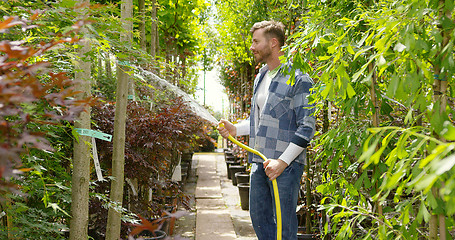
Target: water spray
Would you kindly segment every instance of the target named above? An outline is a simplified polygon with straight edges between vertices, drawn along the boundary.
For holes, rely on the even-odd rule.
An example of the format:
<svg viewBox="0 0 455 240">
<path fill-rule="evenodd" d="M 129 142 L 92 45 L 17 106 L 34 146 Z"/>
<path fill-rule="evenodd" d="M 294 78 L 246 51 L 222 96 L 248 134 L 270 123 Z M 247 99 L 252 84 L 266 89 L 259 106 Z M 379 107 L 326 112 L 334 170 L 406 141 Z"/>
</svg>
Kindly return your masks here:
<svg viewBox="0 0 455 240">
<path fill-rule="evenodd" d="M 213 126 L 218 125 L 218 120 L 214 117 L 202 106 L 191 97 L 187 94 L 177 87 L 171 84 L 165 80 L 150 72 L 137 66 L 133 66 L 141 72 L 134 75 L 141 80 L 145 82 L 151 81 L 161 86 L 170 90 L 178 95 L 183 97 L 183 99 L 187 101 L 187 104 L 193 112 L 197 115 L 213 124 Z M 275 178 L 272 183 L 275 201 L 276 212 L 277 236 L 277 240 L 282 240 L 282 227 L 281 208 L 280 204 L 278 188 L 277 183 Z M 255 154 L 259 156 L 265 161 L 268 159 L 260 152 L 247 146 L 240 142 L 230 135 L 229 134 L 228 139 L 240 147 L 251 153 Z M 224 124 L 220 124 L 220 126 L 224 127 Z"/>
</svg>

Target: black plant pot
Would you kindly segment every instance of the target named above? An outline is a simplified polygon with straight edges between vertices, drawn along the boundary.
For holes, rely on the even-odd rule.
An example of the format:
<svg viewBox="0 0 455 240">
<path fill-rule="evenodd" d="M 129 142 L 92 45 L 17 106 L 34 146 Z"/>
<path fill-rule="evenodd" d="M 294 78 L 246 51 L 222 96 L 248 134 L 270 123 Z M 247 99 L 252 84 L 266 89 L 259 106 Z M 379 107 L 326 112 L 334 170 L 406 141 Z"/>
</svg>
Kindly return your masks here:
<svg viewBox="0 0 455 240">
<path fill-rule="evenodd" d="M 249 210 L 249 191 L 250 187 L 249 183 L 239 183 L 237 186 L 239 190 L 240 199 L 241 203 L 241 209 L 244 210 Z"/>
<path fill-rule="evenodd" d="M 225 161 L 236 161 L 237 160 L 235 156 L 233 155 L 225 155 Z"/>
<path fill-rule="evenodd" d="M 316 235 L 314 234 L 308 234 L 298 233 L 297 238 L 299 240 L 309 240 L 316 239 Z"/>
<path fill-rule="evenodd" d="M 249 183 L 250 177 L 249 172 L 239 172 L 235 173 L 235 176 L 237 184 L 244 183 Z"/>
<path fill-rule="evenodd" d="M 240 165 L 240 162 L 238 161 L 226 161 L 227 173 L 227 174 L 228 179 L 231 179 L 231 175 L 230 168 L 231 165 Z"/>
<path fill-rule="evenodd" d="M 193 152 L 185 152 L 187 153 L 182 153 L 181 160 L 182 158 L 182 161 L 190 162 L 191 161 L 193 156 Z"/>
<path fill-rule="evenodd" d="M 138 236 L 140 236 L 145 240 L 154 240 L 165 239 L 167 234 L 163 231 L 159 230 L 157 230 L 152 233 L 151 231 L 145 230 L 138 234 Z"/>
<path fill-rule="evenodd" d="M 234 186 L 238 185 L 237 184 L 237 181 L 235 175 L 236 173 L 240 172 L 244 172 L 246 168 L 246 166 L 242 165 L 230 165 L 229 167 L 230 171 L 231 179 Z"/>
<path fill-rule="evenodd" d="M 187 173 L 188 175 L 190 168 L 190 164 L 186 162 L 181 162 L 181 170 L 182 174 L 185 173 Z"/>
<path fill-rule="evenodd" d="M 187 172 L 182 172 L 181 175 L 181 181 L 180 182 L 184 184 L 186 184 L 188 176 Z"/>
</svg>

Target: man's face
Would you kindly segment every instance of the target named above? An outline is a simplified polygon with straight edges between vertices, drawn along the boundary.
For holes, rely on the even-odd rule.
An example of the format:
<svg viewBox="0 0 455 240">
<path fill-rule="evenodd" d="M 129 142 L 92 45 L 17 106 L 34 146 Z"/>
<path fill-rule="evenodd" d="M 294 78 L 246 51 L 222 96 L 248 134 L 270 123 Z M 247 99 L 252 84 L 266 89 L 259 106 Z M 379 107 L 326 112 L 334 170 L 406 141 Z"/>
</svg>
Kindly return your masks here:
<svg viewBox="0 0 455 240">
<path fill-rule="evenodd" d="M 264 33 L 264 29 L 259 29 L 255 31 L 254 32 L 252 38 L 252 44 L 250 48 L 257 62 L 266 62 L 269 57 L 271 56 L 272 50 L 270 45 L 270 41 L 267 38 Z"/>
</svg>

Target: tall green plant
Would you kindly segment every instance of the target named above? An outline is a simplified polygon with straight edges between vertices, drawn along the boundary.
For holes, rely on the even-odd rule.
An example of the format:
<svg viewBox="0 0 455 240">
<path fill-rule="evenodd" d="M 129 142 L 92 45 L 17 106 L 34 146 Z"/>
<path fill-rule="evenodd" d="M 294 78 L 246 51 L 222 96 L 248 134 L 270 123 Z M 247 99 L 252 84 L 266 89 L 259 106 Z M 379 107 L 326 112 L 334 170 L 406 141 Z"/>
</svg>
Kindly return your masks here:
<svg viewBox="0 0 455 240">
<path fill-rule="evenodd" d="M 365 236 L 365 238 L 388 238 L 392 236 L 405 239 L 428 235 L 428 219 L 427 213 L 442 214 L 446 202 L 451 202 L 450 197 L 436 197 L 438 204 L 428 198 L 428 193 L 422 188 L 415 188 L 408 183 L 426 169 L 420 162 L 433 154 L 436 148 L 451 149 L 447 144 L 430 137 L 433 133 L 449 132 L 452 126 L 447 117 L 454 111 L 449 107 L 442 107 L 447 111 L 439 112 L 439 104 L 433 105 L 431 99 L 433 86 L 440 78 L 436 65 L 443 64 L 448 88 L 445 94 L 454 95 L 449 83 L 453 82 L 453 38 L 446 33 L 453 33 L 453 6 L 452 2 L 422 1 L 368 1 L 359 3 L 354 1 L 331 2 L 307 1 L 306 13 L 301 16 L 301 25 L 298 31 L 290 37 L 291 41 L 287 49 L 286 57 L 293 60 L 295 66 L 305 69 L 317 80 L 314 97 L 314 101 L 331 100 L 340 112 L 339 118 L 332 124 L 332 129 L 318 139 L 319 156 L 318 160 L 340 168 L 331 168 L 323 175 L 324 183 L 317 189 L 327 196 L 322 203 L 332 216 L 331 221 L 326 227 L 325 233 L 333 233 L 337 239 Z M 432 183 L 427 182 L 427 187 L 434 184 L 444 186 L 452 181 L 441 174 L 422 174 L 431 179 Z M 366 120 L 379 112 L 382 128 L 377 129 L 370 135 L 365 132 L 371 125 Z M 384 208 L 384 216 L 376 214 L 371 201 L 380 201 Z M 342 142 L 352 142 L 352 139 L 358 139 L 354 145 L 355 154 L 349 154 Z M 411 128 L 418 118 L 422 121 L 423 128 Z M 388 126 L 402 130 L 387 134 Z M 448 157 L 450 152 L 438 152 L 439 158 Z M 331 155 L 326 149 L 333 149 L 335 143 L 338 149 Z M 367 96 L 378 97 L 378 104 Z M 438 165 L 436 158 L 430 158 L 431 162 Z M 451 164 L 446 164 L 447 171 L 451 171 Z M 365 142 L 368 147 L 362 148 L 360 143 Z M 452 228 L 453 224 L 450 220 L 447 227 Z M 351 133 L 357 133 L 356 138 L 352 137 Z M 354 128 L 345 126 L 349 122 Z M 424 141 L 418 138 L 432 138 Z M 335 142 L 333 137 L 342 139 Z M 450 100 L 448 106 L 454 106 Z M 334 186 L 348 187 L 343 189 Z M 375 140 L 372 144 L 372 135 Z"/>
</svg>

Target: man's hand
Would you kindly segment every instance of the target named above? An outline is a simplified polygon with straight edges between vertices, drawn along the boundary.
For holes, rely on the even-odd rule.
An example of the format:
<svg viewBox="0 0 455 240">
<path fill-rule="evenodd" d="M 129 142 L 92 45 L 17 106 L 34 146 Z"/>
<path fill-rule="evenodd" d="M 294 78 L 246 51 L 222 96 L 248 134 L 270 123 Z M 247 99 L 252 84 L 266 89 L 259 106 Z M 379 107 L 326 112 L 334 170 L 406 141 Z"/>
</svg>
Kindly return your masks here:
<svg viewBox="0 0 455 240">
<path fill-rule="evenodd" d="M 267 159 L 263 164 L 265 171 L 266 174 L 269 178 L 272 181 L 282 174 L 281 173 L 285 170 L 285 169 L 288 165 L 287 163 L 280 159 Z"/>
<path fill-rule="evenodd" d="M 229 134 L 234 137 L 236 136 L 237 129 L 236 128 L 232 123 L 224 119 L 221 119 L 219 123 L 219 124 L 223 123 L 224 125 L 224 127 L 219 126 L 217 129 L 221 135 L 225 138 L 228 138 Z"/>
</svg>

